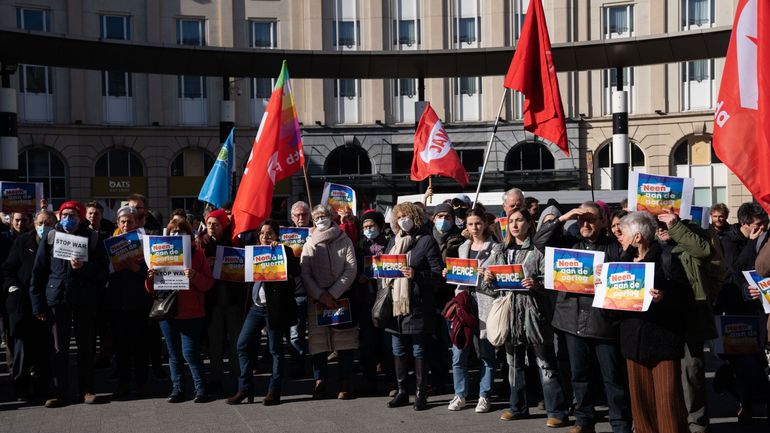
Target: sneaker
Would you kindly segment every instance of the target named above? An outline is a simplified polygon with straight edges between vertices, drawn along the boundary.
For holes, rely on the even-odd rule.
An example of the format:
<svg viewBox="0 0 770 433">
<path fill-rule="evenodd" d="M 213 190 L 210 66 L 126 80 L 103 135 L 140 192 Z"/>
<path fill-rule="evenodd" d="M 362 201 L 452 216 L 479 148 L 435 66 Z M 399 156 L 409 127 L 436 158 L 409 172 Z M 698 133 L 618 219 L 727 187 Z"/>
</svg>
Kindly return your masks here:
<svg viewBox="0 0 770 433">
<path fill-rule="evenodd" d="M 44 406 L 47 408 L 56 408 L 65 406 L 67 404 L 65 399 L 61 398 L 54 397 L 54 398 L 47 399 Z"/>
<path fill-rule="evenodd" d="M 84 395 L 83 402 L 86 404 L 92 404 L 96 403 L 97 397 L 95 394 L 91 393 L 85 393 Z"/>
<path fill-rule="evenodd" d="M 453 411 L 458 411 L 464 408 L 466 404 L 465 398 L 455 395 L 453 399 L 450 402 L 447 408 L 448 410 Z"/>
<path fill-rule="evenodd" d="M 476 413 L 485 413 L 489 412 L 490 408 L 490 403 L 488 399 L 486 397 L 480 396 L 476 407 L 475 410 Z"/>
</svg>

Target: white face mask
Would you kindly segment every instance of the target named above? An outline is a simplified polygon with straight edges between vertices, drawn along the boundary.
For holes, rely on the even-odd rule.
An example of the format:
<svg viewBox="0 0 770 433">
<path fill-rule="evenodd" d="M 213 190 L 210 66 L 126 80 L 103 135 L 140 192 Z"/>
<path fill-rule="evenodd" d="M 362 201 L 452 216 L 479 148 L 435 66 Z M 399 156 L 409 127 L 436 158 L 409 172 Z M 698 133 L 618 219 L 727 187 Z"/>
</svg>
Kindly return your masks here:
<svg viewBox="0 0 770 433">
<path fill-rule="evenodd" d="M 331 221 L 330 219 L 325 217 L 321 217 L 314 221 L 315 224 L 318 229 L 322 231 L 327 229 L 331 227 Z"/>
<path fill-rule="evenodd" d="M 405 232 L 410 232 L 414 226 L 414 223 L 412 219 L 407 217 L 403 217 L 398 220 L 398 224 L 401 229 Z"/>
</svg>

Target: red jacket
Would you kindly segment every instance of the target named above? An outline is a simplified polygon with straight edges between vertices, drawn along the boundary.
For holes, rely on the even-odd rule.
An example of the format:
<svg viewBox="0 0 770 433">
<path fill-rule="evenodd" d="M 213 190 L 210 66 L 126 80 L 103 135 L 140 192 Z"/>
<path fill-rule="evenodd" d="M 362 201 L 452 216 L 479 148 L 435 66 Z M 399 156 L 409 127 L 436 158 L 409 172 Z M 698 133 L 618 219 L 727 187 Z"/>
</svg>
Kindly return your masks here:
<svg viewBox="0 0 770 433">
<path fill-rule="evenodd" d="M 206 315 L 205 310 L 205 294 L 212 286 L 214 282 L 209 264 L 201 248 L 192 247 L 192 269 L 196 271 L 195 277 L 190 280 L 190 290 L 180 290 L 178 297 L 178 311 L 176 319 L 190 319 L 203 317 Z M 150 294 L 154 294 L 153 283 L 153 278 L 149 277 L 145 280 L 145 288 Z"/>
</svg>

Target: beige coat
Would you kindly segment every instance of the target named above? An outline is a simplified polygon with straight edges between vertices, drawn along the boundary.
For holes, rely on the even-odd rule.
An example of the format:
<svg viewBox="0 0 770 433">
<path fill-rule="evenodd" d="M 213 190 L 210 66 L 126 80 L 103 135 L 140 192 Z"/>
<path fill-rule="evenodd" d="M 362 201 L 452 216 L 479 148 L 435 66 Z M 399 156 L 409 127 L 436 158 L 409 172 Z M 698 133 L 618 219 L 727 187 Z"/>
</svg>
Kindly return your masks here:
<svg viewBox="0 0 770 433">
<path fill-rule="evenodd" d="M 358 349 L 358 327 L 347 329 L 337 329 L 330 327 L 320 327 L 316 325 L 316 309 L 317 301 L 325 290 L 336 299 L 345 298 L 345 294 L 353 285 L 357 271 L 357 265 L 354 248 L 352 242 L 344 232 L 334 226 L 327 230 L 322 232 L 315 230 L 308 239 L 304 246 L 300 261 L 302 270 L 302 280 L 308 296 L 308 341 L 310 355 L 314 354 L 342 350 Z"/>
</svg>

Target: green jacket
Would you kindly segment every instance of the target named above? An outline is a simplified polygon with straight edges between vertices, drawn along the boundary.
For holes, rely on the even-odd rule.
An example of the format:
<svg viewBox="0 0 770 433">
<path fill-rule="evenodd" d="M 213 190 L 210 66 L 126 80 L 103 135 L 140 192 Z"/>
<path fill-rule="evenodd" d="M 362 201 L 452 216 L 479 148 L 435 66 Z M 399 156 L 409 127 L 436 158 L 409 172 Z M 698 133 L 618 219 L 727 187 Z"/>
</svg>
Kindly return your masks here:
<svg viewBox="0 0 770 433">
<path fill-rule="evenodd" d="M 697 233 L 700 230 L 688 223 L 678 221 L 668 232 L 672 239 L 676 244 L 672 251 L 679 259 L 684 269 L 697 301 L 703 301 L 708 300 L 711 291 L 710 276 L 710 270 L 711 260 L 714 250 L 708 238 Z"/>
</svg>

